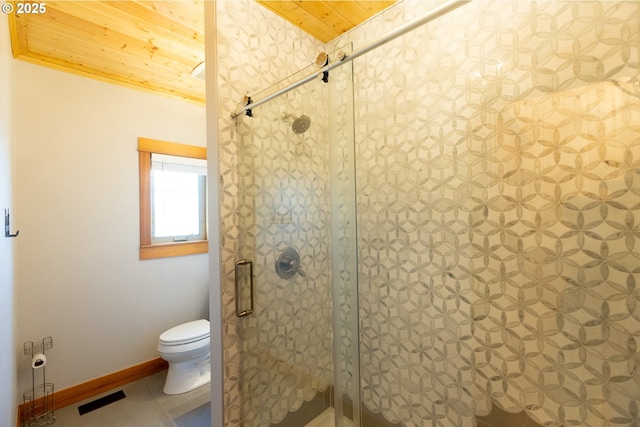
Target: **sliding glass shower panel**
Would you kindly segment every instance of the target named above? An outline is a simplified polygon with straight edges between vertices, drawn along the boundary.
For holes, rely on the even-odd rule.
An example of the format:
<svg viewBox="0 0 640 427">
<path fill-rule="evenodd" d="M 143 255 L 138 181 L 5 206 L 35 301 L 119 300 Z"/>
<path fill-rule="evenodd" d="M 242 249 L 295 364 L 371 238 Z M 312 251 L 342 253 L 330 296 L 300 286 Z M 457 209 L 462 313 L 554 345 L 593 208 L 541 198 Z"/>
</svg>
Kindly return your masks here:
<svg viewBox="0 0 640 427">
<path fill-rule="evenodd" d="M 330 241 L 329 152 L 327 137 L 327 87 L 319 80 L 290 92 L 252 111 L 252 115 L 238 118 L 239 153 L 238 174 L 240 190 L 239 218 L 240 238 L 239 259 L 251 260 L 253 267 L 253 290 L 254 312 L 240 319 L 242 379 L 243 426 L 305 425 L 304 413 L 322 406 L 330 401 L 329 390 L 333 380 L 332 346 Z M 248 280 L 243 280 L 244 294 L 240 291 L 241 305 L 249 304 Z M 267 92 L 255 95 L 257 99 L 267 96 Z"/>
<path fill-rule="evenodd" d="M 362 399 L 365 412 L 383 417 L 389 425 L 473 426 L 479 418 L 496 427 L 503 426 L 491 412 L 523 413 L 539 425 L 632 426 L 639 424 L 640 244 L 640 3 L 633 1 L 480 1 L 471 3 L 355 61 L 356 146 L 361 332 Z M 379 19 L 411 20 L 414 12 L 409 1 Z"/>
</svg>

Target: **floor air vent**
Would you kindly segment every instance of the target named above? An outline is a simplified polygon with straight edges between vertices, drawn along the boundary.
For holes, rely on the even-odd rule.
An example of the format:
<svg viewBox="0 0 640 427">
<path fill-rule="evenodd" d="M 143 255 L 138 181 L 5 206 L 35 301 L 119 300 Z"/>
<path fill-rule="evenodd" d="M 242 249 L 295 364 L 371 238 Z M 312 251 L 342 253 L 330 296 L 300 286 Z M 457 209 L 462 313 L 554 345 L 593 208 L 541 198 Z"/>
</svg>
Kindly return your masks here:
<svg viewBox="0 0 640 427">
<path fill-rule="evenodd" d="M 100 408 L 125 398 L 126 396 L 122 390 L 118 391 L 95 400 L 79 406 L 78 409 L 80 416 Z"/>
</svg>

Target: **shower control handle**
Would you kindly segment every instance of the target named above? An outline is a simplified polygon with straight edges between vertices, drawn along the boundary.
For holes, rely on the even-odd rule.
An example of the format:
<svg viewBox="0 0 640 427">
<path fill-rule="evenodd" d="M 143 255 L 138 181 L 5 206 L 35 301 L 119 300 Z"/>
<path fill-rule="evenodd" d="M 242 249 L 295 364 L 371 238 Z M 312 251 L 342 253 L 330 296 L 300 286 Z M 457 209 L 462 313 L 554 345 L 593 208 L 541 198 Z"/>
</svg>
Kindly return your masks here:
<svg viewBox="0 0 640 427">
<path fill-rule="evenodd" d="M 300 266 L 300 258 L 298 252 L 293 248 L 289 247 L 282 250 L 277 254 L 275 265 L 275 269 L 278 276 L 284 279 L 291 279 L 296 273 L 304 277 L 307 276 Z"/>
<path fill-rule="evenodd" d="M 302 269 L 300 267 L 297 261 L 295 260 L 291 260 L 289 264 L 284 267 L 293 270 L 297 273 L 304 277 L 306 277 L 306 275 Z"/>
</svg>

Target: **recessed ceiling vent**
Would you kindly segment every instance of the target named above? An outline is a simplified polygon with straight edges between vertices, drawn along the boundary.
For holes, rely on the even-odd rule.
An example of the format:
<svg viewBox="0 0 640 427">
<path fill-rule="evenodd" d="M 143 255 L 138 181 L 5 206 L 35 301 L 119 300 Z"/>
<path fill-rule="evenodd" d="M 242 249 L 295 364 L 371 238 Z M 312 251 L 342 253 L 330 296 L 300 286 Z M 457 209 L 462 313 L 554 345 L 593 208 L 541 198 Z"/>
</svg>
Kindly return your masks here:
<svg viewBox="0 0 640 427">
<path fill-rule="evenodd" d="M 204 81 L 205 81 L 205 63 L 203 60 L 202 62 L 195 66 L 191 72 L 190 75 L 194 77 L 198 78 Z"/>
</svg>

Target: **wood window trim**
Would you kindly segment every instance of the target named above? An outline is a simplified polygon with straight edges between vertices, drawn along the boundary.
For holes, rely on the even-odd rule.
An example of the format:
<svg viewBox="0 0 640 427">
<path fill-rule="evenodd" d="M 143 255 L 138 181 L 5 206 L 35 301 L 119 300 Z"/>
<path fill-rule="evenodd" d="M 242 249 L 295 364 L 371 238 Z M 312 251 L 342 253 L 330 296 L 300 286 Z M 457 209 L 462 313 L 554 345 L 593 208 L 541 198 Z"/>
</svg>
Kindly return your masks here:
<svg viewBox="0 0 640 427">
<path fill-rule="evenodd" d="M 151 181 L 150 177 L 151 165 L 151 154 L 154 153 L 207 160 L 207 149 L 202 147 L 138 137 L 139 167 L 140 209 L 140 259 L 143 260 L 208 253 L 208 240 L 155 244 L 151 244 Z"/>
</svg>

